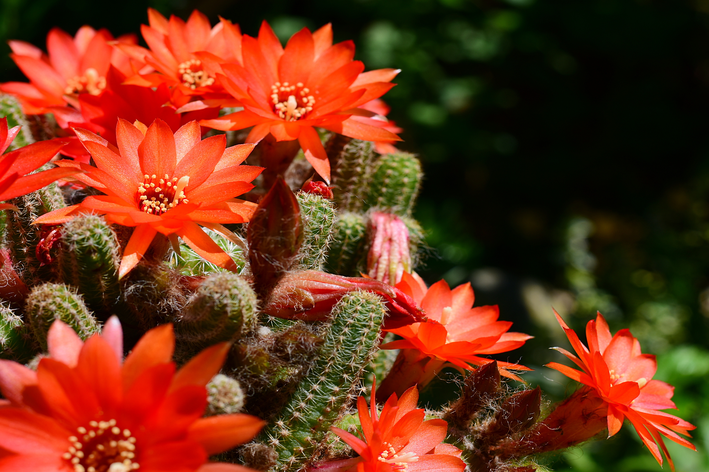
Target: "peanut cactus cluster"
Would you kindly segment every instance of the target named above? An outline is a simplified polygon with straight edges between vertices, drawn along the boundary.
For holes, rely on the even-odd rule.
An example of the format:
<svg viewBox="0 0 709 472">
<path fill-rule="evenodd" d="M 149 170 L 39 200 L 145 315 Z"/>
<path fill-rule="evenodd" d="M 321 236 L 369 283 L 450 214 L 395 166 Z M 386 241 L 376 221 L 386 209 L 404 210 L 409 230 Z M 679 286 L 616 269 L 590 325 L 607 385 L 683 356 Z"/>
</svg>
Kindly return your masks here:
<svg viewBox="0 0 709 472">
<path fill-rule="evenodd" d="M 427 319 L 423 310 L 393 287 L 404 272 L 412 272 L 418 266 L 425 233 L 412 215 L 423 174 L 417 156 L 403 152 L 380 155 L 372 143 L 328 133 L 322 143 L 332 165 L 331 187 L 304 182 L 299 172 L 284 172 L 285 178 L 271 176 L 252 191 L 259 204 L 248 224 L 230 226 L 231 235 L 209 230 L 209 236 L 231 257 L 237 269 L 230 271 L 208 262 L 187 245 L 171 246 L 166 238 L 154 240 L 140 262 L 126 277 L 119 277 L 120 259 L 130 237 L 130 228 L 111 225 L 98 215 L 82 214 L 61 225 L 36 225 L 34 219 L 85 198 L 86 189 L 55 183 L 9 202 L 13 208 L 0 213 L 0 357 L 32 365 L 47 351 L 47 334 L 54 319 L 65 322 L 84 340 L 97 333 L 110 316 L 117 315 L 123 326 L 127 352 L 146 331 L 166 323 L 174 324 L 176 361 L 182 364 L 207 347 L 224 341 L 232 343 L 223 369 L 208 385 L 207 415 L 249 413 L 268 422 L 255 439 L 245 445 L 220 454 L 217 459 L 264 471 L 346 470 L 354 453 L 332 433 L 333 426 L 353 433 L 361 429 L 354 415 L 357 398 L 377 379 L 381 382 L 391 370 L 397 352 L 380 350 L 386 324 L 393 328 Z M 469 471 L 477 472 L 526 472 L 538 470 L 539 454 L 577 445 L 606 428 L 606 406 L 585 387 L 555 409 L 542 408 L 542 393 L 519 382 L 501 383 L 500 372 L 512 376 L 493 361 L 467 372 L 458 398 L 440 411 L 427 411 L 432 427 L 448 423 L 446 443 L 458 448 Z M 23 127 L 14 147 L 49 138 L 53 123 L 43 115 L 26 117 L 12 97 L 1 96 L 0 115 Z M 414 451 L 390 457 L 385 450 L 374 465 L 367 463 L 365 470 L 413 471 L 419 457 Z M 296 157 L 291 169 L 305 162 Z"/>
</svg>

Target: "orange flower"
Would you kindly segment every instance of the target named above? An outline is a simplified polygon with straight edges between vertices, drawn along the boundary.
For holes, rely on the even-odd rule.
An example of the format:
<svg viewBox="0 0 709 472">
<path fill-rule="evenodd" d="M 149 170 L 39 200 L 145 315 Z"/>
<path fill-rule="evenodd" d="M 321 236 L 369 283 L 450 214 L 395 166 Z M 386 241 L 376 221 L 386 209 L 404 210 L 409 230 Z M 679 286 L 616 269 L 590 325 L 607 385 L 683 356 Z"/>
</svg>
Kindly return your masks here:
<svg viewBox="0 0 709 472">
<path fill-rule="evenodd" d="M 382 408 L 381 415 L 377 418 L 377 409 L 374 399 L 376 395 L 373 385 L 371 399 L 371 414 L 364 397 L 359 396 L 357 404 L 363 440 L 343 430 L 333 427 L 332 431 L 350 445 L 360 457 L 353 459 L 322 464 L 313 470 L 322 471 L 392 472 L 405 471 L 409 472 L 434 470 L 439 471 L 462 472 L 467 465 L 460 459 L 461 451 L 454 446 L 442 442 L 446 436 L 448 424 L 442 419 L 425 420 L 425 410 L 416 408 L 419 394 L 415 386 L 409 389 L 398 400 L 395 393 L 390 397 Z"/>
<path fill-rule="evenodd" d="M 31 173 L 51 160 L 66 143 L 61 140 L 42 141 L 23 147 L 0 156 L 0 202 L 30 193 L 51 183 L 56 180 L 76 173 L 74 169 L 66 169 L 56 168 L 37 173 Z M 6 151 L 20 130 L 20 125 L 8 130 L 7 118 L 2 117 L 0 121 L 0 155 Z M 13 205 L 0 203 L 0 210 L 14 208 Z"/>
<path fill-rule="evenodd" d="M 172 15 L 169 20 L 150 7 L 148 13 L 150 26 L 142 25 L 141 30 L 149 49 L 127 44 L 117 46 L 132 57 L 153 67 L 158 72 L 142 75 L 136 75 L 128 79 L 126 83 L 148 87 L 156 87 L 165 82 L 173 91 L 173 105 L 180 106 L 188 102 L 191 95 L 199 95 L 219 89 L 215 83 L 215 75 L 218 70 L 218 62 L 241 62 L 241 34 L 238 26 L 224 19 L 212 28 L 206 16 L 195 10 L 186 22 Z M 206 53 L 209 60 L 204 63 L 196 53 Z"/>
<path fill-rule="evenodd" d="M 240 102 L 244 109 L 217 119 L 201 121 L 203 125 L 222 130 L 236 130 L 252 127 L 246 142 L 258 142 L 270 134 L 278 141 L 298 140 L 308 160 L 320 176 L 329 182 L 330 166 L 315 126 L 354 138 L 372 141 L 398 140 L 397 136 L 384 129 L 385 122 L 370 118 L 374 114 L 359 107 L 385 93 L 394 85 L 389 82 L 398 74 L 399 70 L 383 69 L 362 73 L 365 66 L 359 61 L 353 61 L 354 45 L 349 41 L 332 45 L 332 32 L 329 24 L 312 33 L 306 28 L 292 36 L 284 49 L 268 24 L 263 22 L 257 39 L 244 35 L 242 39 L 243 65 L 235 63 L 221 65 L 225 75 L 218 74 L 218 79 L 229 93 Z"/>
<path fill-rule="evenodd" d="M 156 471 L 173 470 L 187 472 L 244 472 L 251 469 L 229 464 L 207 464 L 208 456 L 221 452 L 251 439 L 265 423 L 255 417 L 243 414 L 225 415 L 201 419 L 207 403 L 206 383 L 219 371 L 230 346 L 224 343 L 206 349 L 176 372 L 172 358 L 174 343 L 172 325 L 164 325 L 147 332 L 121 365 L 123 350 L 120 322 L 114 316 L 105 325 L 102 336 L 94 335 L 84 344 L 69 326 L 57 320 L 51 327 L 47 338 L 51 357 L 41 359 L 36 372 L 12 361 L 0 360 L 0 388 L 6 400 L 0 411 L 0 471 L 70 472 L 89 471 L 101 472 Z"/>
<path fill-rule="evenodd" d="M 690 436 L 687 431 L 695 429 L 693 425 L 675 416 L 659 411 L 668 408 L 677 409 L 672 399 L 674 387 L 664 382 L 652 379 L 657 367 L 654 355 L 642 354 L 638 340 L 626 329 L 619 331 L 611 337 L 609 326 L 599 312 L 596 319 L 588 322 L 586 332 L 589 348 L 584 345 L 573 330 L 569 328 L 555 311 L 557 319 L 567 336 L 577 356 L 561 348 L 555 348 L 579 367 L 581 371 L 553 362 L 546 365 L 565 375 L 594 389 L 607 404 L 608 411 L 607 422 L 609 437 L 618 432 L 625 418 L 629 420 L 657 461 L 662 464 L 661 448 L 674 472 L 674 465 L 663 441 L 662 435 L 679 444 L 694 450 L 695 446 L 675 433 Z"/>
<path fill-rule="evenodd" d="M 131 62 L 127 56 L 110 44 L 114 39 L 108 31 L 102 29 L 98 31 L 84 25 L 73 38 L 65 32 L 57 28 L 50 30 L 47 39 L 48 56 L 38 48 L 22 41 L 9 41 L 13 53 L 11 57 L 26 76 L 30 79 L 30 83 L 11 82 L 0 84 L 0 90 L 18 98 L 26 114 L 41 114 L 51 112 L 50 107 L 63 106 L 67 103 L 75 104 L 78 96 L 85 93 L 98 96 L 106 87 L 106 77 L 109 67 L 112 65 L 127 74 L 140 65 Z M 131 44 L 137 41 L 132 35 L 118 38 L 119 43 Z"/>
<path fill-rule="evenodd" d="M 478 355 L 483 354 L 497 354 L 521 347 L 531 336 L 522 333 L 508 332 L 512 322 L 498 321 L 499 311 L 498 306 L 485 306 L 473 308 L 474 294 L 469 283 L 451 290 L 445 281 L 439 281 L 428 289 L 419 275 L 404 273 L 401 282 L 395 286 L 413 298 L 423 310 L 429 321 L 412 324 L 395 329 L 387 330 L 405 338 L 382 345 L 381 349 L 401 349 L 392 370 L 382 384 L 380 394 L 386 397 L 391 391 L 399 392 L 415 384 L 426 385 L 447 365 L 452 364 L 461 369 L 472 370 L 476 367 L 493 361 Z M 531 370 L 523 365 L 497 361 L 501 375 L 518 380 L 522 380 L 507 369 Z"/>
<path fill-rule="evenodd" d="M 46 214 L 37 219 L 35 223 L 58 224 L 65 222 L 82 213 L 95 213 L 105 215 L 108 222 L 135 228 L 125 249 L 119 270 L 119 277 L 123 277 L 134 268 L 158 233 L 169 236 L 175 246 L 177 236 L 208 261 L 231 270 L 237 269 L 235 263 L 219 246 L 203 232 L 197 223 L 230 236 L 230 232 L 221 223 L 241 223 L 249 220 L 256 204 L 232 199 L 254 188 L 250 182 L 263 170 L 258 167 L 241 165 L 253 148 L 250 144 L 233 146 L 225 150 L 226 140 L 224 134 L 201 140 L 200 126 L 195 122 L 189 122 L 173 133 L 166 123 L 158 119 L 146 130 L 143 124 L 137 127 L 120 118 L 116 132 L 117 148 L 99 136 L 82 129 L 75 129 L 76 134 L 95 162 L 96 167 L 71 161 L 59 161 L 58 165 L 80 168 L 84 172 L 74 178 L 106 194 L 101 196 L 89 196 L 81 203 Z"/>
</svg>

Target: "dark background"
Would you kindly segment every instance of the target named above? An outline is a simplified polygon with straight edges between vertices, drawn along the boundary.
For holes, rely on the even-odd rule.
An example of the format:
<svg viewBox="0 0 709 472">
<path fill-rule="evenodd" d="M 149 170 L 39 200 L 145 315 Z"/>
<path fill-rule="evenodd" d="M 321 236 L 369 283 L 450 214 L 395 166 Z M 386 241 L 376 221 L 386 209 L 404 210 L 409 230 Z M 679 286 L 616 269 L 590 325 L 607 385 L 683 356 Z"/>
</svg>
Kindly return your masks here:
<svg viewBox="0 0 709 472">
<path fill-rule="evenodd" d="M 304 26 L 314 29 L 332 21 L 336 41 L 353 39 L 367 69 L 390 67 L 403 69 L 396 81 L 399 85 L 384 97 L 393 109 L 389 117 L 404 128 L 402 149 L 420 154 L 426 175 L 416 215 L 428 232 L 429 255 L 420 271 L 430 284 L 443 277 L 453 285 L 472 280 L 480 304 L 500 304 L 503 319 L 515 321 L 515 329 L 536 335 L 525 348 L 505 358 L 539 369 L 525 378 L 542 385 L 553 401 L 574 387 L 541 364 L 562 359 L 545 347 L 552 345 L 568 346 L 550 312 L 553 304 L 578 331 L 599 309 L 608 318 L 613 331 L 629 326 L 648 352 L 659 354 L 658 378 L 675 384 L 680 415 L 698 425 L 697 453 L 669 445 L 679 471 L 709 470 L 709 379 L 709 203 L 709 0 L 574 0 L 479 0 L 237 1 L 229 0 L 195 1 L 114 2 L 39 0 L 3 0 L 0 4 L 0 39 L 22 39 L 44 48 L 47 31 L 56 25 L 72 34 L 83 24 L 107 28 L 115 35 L 139 32 L 139 24 L 147 22 L 146 6 L 185 18 L 197 7 L 215 23 L 218 14 L 240 25 L 244 33 L 255 35 L 262 20 L 266 18 L 283 40 Z M 627 424 L 619 437 L 560 454 L 552 463 L 555 470 L 596 471 L 652 471 L 660 469 Z M 7 55 L 0 56 L 1 80 L 24 80 Z"/>
</svg>

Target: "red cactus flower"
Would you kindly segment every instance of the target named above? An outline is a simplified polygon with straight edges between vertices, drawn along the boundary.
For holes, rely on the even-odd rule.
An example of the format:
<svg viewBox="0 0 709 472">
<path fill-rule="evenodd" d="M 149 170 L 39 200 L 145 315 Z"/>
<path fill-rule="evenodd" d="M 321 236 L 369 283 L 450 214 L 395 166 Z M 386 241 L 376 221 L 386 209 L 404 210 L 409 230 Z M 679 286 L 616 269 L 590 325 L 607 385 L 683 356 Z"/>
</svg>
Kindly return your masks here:
<svg viewBox="0 0 709 472">
<path fill-rule="evenodd" d="M 51 112 L 48 108 L 73 103 L 82 94 L 99 95 L 106 87 L 106 76 L 111 65 L 130 75 L 143 65 L 130 60 L 126 55 L 111 45 L 114 39 L 108 31 L 102 29 L 97 31 L 90 27 L 81 27 L 74 38 L 58 28 L 51 29 L 47 38 L 48 56 L 38 48 L 22 41 L 9 41 L 13 53 L 11 57 L 26 76 L 30 79 L 30 83 L 10 82 L 0 85 L 0 91 L 16 96 L 27 114 L 41 114 Z M 132 36 L 123 36 L 117 39 L 117 43 L 126 44 L 136 43 L 136 38 Z"/>
<path fill-rule="evenodd" d="M 57 320 L 50 328 L 47 340 L 51 356 L 40 361 L 36 372 L 12 361 L 0 360 L 0 389 L 6 399 L 0 411 L 0 471 L 41 471 L 72 472 L 90 470 L 98 472 L 135 471 L 154 472 L 168 470 L 191 472 L 245 472 L 251 469 L 229 464 L 207 463 L 208 457 L 250 440 L 265 423 L 255 417 L 242 414 L 224 415 L 201 419 L 207 404 L 206 383 L 219 371 L 230 346 L 224 343 L 206 349 L 176 372 L 172 360 L 174 337 L 171 325 L 164 325 L 147 332 L 123 362 L 122 332 L 117 318 L 113 317 L 106 324 L 101 336 L 96 335 L 83 343 L 69 326 Z"/>
<path fill-rule="evenodd" d="M 157 119 L 163 120 L 174 133 L 187 122 L 214 117 L 219 113 L 215 108 L 180 114 L 176 113 L 176 107 L 169 105 L 171 96 L 166 83 L 153 88 L 125 84 L 125 76 L 115 68 L 110 68 L 107 77 L 108 89 L 98 95 L 82 94 L 78 100 L 78 109 L 73 107 L 53 107 L 52 111 L 59 126 L 72 134 L 74 128 L 84 128 L 101 136 L 113 145 L 117 144 L 115 131 L 119 118 L 132 122 L 151 123 Z M 76 137 L 68 137 L 69 143 L 62 151 L 63 154 L 85 162 L 89 162 L 89 154 Z"/>
<path fill-rule="evenodd" d="M 323 128 L 354 138 L 372 141 L 399 140 L 397 136 L 383 128 L 386 122 L 369 118 L 373 114 L 359 107 L 385 93 L 394 85 L 389 82 L 398 74 L 399 70 L 385 69 L 363 73 L 364 65 L 358 61 L 353 61 L 354 45 L 349 41 L 332 45 L 332 32 L 329 24 L 313 33 L 306 28 L 294 35 L 283 48 L 268 24 L 263 22 L 258 39 L 244 35 L 242 39 L 243 64 L 222 64 L 224 74 L 217 77 L 227 91 L 242 104 L 243 110 L 217 119 L 203 121 L 202 125 L 223 130 L 236 130 L 252 127 L 246 142 L 257 142 L 270 134 L 278 141 L 298 141 L 307 159 L 321 177 L 329 183 L 330 164 L 315 127 Z"/>
<path fill-rule="evenodd" d="M 59 179 L 76 173 L 76 170 L 70 169 L 55 168 L 37 173 L 31 173 L 51 160 L 67 142 L 57 139 L 38 142 L 4 154 L 20 130 L 20 125 L 8 130 L 7 118 L 2 117 L 0 121 L 0 159 L 0 202 L 31 193 Z M 13 205 L 0 203 L 0 210 L 14 208 Z"/>
<path fill-rule="evenodd" d="M 88 197 L 79 204 L 42 215 L 35 223 L 60 224 L 82 213 L 102 213 L 110 223 L 136 227 L 125 249 L 119 270 L 119 277 L 123 277 L 136 266 L 158 232 L 171 238 L 176 245 L 176 235 L 208 261 L 231 270 L 236 270 L 236 264 L 221 248 L 200 229 L 200 225 L 231 235 L 221 223 L 243 223 L 249 219 L 255 208 L 254 204 L 233 199 L 253 188 L 251 181 L 263 170 L 258 167 L 241 165 L 253 148 L 250 144 L 233 146 L 225 150 L 226 140 L 224 134 L 201 140 L 200 126 L 195 122 L 188 123 L 173 133 L 163 121 L 157 120 L 146 130 L 143 124 L 140 128 L 120 119 L 116 131 L 118 148 L 87 130 L 75 129 L 77 135 L 96 163 L 96 167 L 71 161 L 58 161 L 59 165 L 81 168 L 84 173 L 77 175 L 76 179 L 106 194 Z"/>
<path fill-rule="evenodd" d="M 557 318 L 577 355 L 560 348 L 555 348 L 572 361 L 581 371 L 553 362 L 546 365 L 567 376 L 594 389 L 598 395 L 607 405 L 607 424 L 610 437 L 618 432 L 625 418 L 629 420 L 657 461 L 663 463 L 661 449 L 674 472 L 674 465 L 664 443 L 662 435 L 687 448 L 696 449 L 691 443 L 677 434 L 689 436 L 688 430 L 696 429 L 693 425 L 675 416 L 659 411 L 665 409 L 676 409 L 676 405 L 671 400 L 675 388 L 664 382 L 652 379 L 657 367 L 655 356 L 642 353 L 638 340 L 626 329 L 620 330 L 612 337 L 607 323 L 601 314 L 597 313 L 597 318 L 588 322 L 586 332 L 588 347 L 583 344 L 575 332 L 569 328 L 560 316 L 555 312 Z"/>
<path fill-rule="evenodd" d="M 241 62 L 241 34 L 238 26 L 222 18 L 218 24 L 212 27 L 205 15 L 195 10 L 186 22 L 174 15 L 168 20 L 155 10 L 149 7 L 148 12 L 150 26 L 142 25 L 141 30 L 149 49 L 134 45 L 118 45 L 121 49 L 132 57 L 153 67 L 157 72 L 131 76 L 126 83 L 148 87 L 156 87 L 164 83 L 168 85 L 173 95 L 173 104 L 179 107 L 188 102 L 193 95 L 199 95 L 221 89 L 215 82 L 216 73 L 220 71 L 218 62 Z M 205 56 L 208 60 L 202 61 Z"/>
<path fill-rule="evenodd" d="M 365 472 L 434 471 L 462 472 L 467 465 L 460 459 L 461 451 L 454 446 L 443 443 L 447 432 L 447 423 L 442 419 L 425 420 L 425 410 L 416 408 L 419 394 L 415 386 L 405 392 L 399 400 L 394 393 L 386 402 L 378 416 L 375 401 L 375 388 L 373 385 L 370 408 L 368 408 L 365 398 L 360 396 L 357 404 L 362 433 L 362 439 L 334 426 L 332 431 L 350 445 L 359 456 L 358 458 L 321 464 L 313 471 Z"/>
<path fill-rule="evenodd" d="M 493 361 L 479 355 L 502 353 L 521 347 L 531 336 L 522 333 L 508 332 L 512 322 L 498 321 L 499 313 L 497 306 L 485 306 L 473 308 L 474 294 L 469 283 L 451 290 L 445 281 L 439 281 L 428 289 L 419 275 L 404 273 L 402 280 L 396 287 L 413 298 L 431 321 L 414 324 L 387 330 L 404 338 L 382 345 L 381 349 L 402 349 L 390 373 L 382 383 L 380 394 L 386 397 L 392 392 L 400 392 L 415 384 L 422 386 L 430 382 L 441 369 L 451 364 L 461 369 L 470 370 Z M 522 380 L 509 370 L 531 370 L 523 365 L 497 361 L 501 375 L 518 380 Z"/>
</svg>

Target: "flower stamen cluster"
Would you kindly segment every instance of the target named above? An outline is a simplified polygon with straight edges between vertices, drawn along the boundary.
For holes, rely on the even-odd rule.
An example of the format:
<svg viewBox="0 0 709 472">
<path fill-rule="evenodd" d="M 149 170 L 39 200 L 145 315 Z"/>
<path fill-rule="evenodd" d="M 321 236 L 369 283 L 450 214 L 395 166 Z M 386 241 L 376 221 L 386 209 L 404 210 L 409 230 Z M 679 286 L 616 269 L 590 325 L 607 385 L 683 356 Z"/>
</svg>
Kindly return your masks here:
<svg viewBox="0 0 709 472">
<path fill-rule="evenodd" d="M 137 440 L 128 429 L 119 428 L 115 419 L 107 421 L 91 421 L 88 428 L 82 426 L 76 429 L 81 437 L 74 436 L 68 437 L 72 445 L 62 457 L 72 464 L 75 472 L 126 472 L 139 469 L 140 465 L 134 461 Z"/>
<path fill-rule="evenodd" d="M 179 179 L 176 177 L 170 178 L 168 174 L 158 180 L 156 174 L 150 175 L 144 174 L 144 181 L 139 183 L 138 191 L 141 210 L 149 214 L 161 215 L 170 209 L 181 203 L 190 203 L 185 195 L 184 190 L 188 185 L 190 177 L 185 175 Z"/>
<path fill-rule="evenodd" d="M 83 75 L 74 77 L 67 80 L 67 84 L 64 91 L 68 95 L 87 93 L 95 96 L 100 94 L 105 89 L 107 84 L 106 77 L 100 75 L 98 71 L 94 68 L 88 68 Z"/>
<path fill-rule="evenodd" d="M 191 59 L 178 65 L 178 72 L 182 80 L 182 84 L 193 90 L 197 89 L 199 87 L 207 87 L 213 85 L 215 81 L 214 77 L 210 76 L 203 70 L 201 61 L 197 59 Z"/>
<path fill-rule="evenodd" d="M 287 121 L 296 121 L 304 117 L 307 113 L 311 112 L 315 103 L 314 95 L 310 95 L 310 89 L 306 87 L 300 82 L 292 86 L 287 82 L 282 83 L 276 82 L 271 88 L 272 93 L 271 98 L 274 105 L 274 112 L 281 118 Z"/>
</svg>

